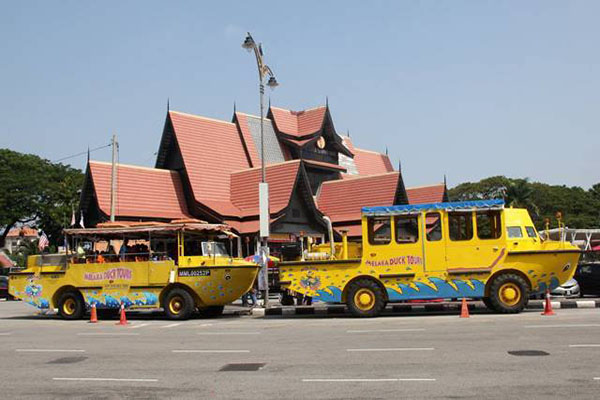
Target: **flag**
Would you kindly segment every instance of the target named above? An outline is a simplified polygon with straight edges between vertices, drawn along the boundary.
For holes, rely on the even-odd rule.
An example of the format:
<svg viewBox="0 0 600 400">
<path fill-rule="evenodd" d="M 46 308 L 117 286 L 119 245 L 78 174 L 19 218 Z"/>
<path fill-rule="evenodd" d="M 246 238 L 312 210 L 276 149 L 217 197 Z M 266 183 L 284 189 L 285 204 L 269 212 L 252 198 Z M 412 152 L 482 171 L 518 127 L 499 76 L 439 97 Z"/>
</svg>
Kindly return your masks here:
<svg viewBox="0 0 600 400">
<path fill-rule="evenodd" d="M 75 211 L 74 213 L 74 208 L 72 208 L 72 217 L 70 226 L 72 227 L 75 226 L 76 222 Z"/>
<path fill-rule="evenodd" d="M 82 210 L 80 213 L 80 220 L 79 225 L 82 227 L 80 228 L 85 228 L 84 223 L 84 218 Z"/>
<path fill-rule="evenodd" d="M 42 233 L 38 241 L 38 248 L 40 251 L 41 252 L 49 245 L 49 241 L 48 238 L 44 232 L 42 230 Z"/>
</svg>

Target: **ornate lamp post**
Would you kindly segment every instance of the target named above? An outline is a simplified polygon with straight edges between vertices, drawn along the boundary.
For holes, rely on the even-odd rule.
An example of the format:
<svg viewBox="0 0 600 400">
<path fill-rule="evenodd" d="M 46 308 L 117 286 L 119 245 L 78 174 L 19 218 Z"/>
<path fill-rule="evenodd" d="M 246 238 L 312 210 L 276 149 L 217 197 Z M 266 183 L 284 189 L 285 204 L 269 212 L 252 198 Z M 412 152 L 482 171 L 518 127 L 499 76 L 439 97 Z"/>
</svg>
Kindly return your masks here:
<svg viewBox="0 0 600 400">
<path fill-rule="evenodd" d="M 260 209 L 260 225 L 261 247 L 260 253 L 261 255 L 263 273 L 266 280 L 264 299 L 265 308 L 268 308 L 268 297 L 269 293 L 268 282 L 268 264 L 267 260 L 268 252 L 269 220 L 270 216 L 269 212 L 268 189 L 268 185 L 266 181 L 264 143 L 264 100 L 263 102 L 265 79 L 268 77 L 266 85 L 273 89 L 279 85 L 272 71 L 264 62 L 264 57 L 261 44 L 257 45 L 249 32 L 241 46 L 249 52 L 254 51 L 257 63 L 259 78 L 260 104 L 260 144 L 261 166 L 261 182 L 259 185 Z"/>
</svg>

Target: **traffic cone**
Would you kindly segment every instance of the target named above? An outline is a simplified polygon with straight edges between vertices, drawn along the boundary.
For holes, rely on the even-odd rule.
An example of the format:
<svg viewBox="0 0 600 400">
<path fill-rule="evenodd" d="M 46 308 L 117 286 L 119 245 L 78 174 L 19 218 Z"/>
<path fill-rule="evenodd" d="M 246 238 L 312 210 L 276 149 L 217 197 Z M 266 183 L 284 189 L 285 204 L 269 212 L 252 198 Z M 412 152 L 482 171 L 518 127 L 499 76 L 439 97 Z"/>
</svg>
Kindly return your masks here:
<svg viewBox="0 0 600 400">
<path fill-rule="evenodd" d="M 460 318 L 468 318 L 470 317 L 468 307 L 466 300 L 467 299 L 463 297 L 462 301 Z"/>
<path fill-rule="evenodd" d="M 126 315 L 124 305 L 125 304 L 121 303 L 120 312 L 120 321 L 115 325 L 128 325 L 127 318 L 126 320 Z"/>
<path fill-rule="evenodd" d="M 550 294 L 550 292 L 547 288 L 546 292 L 545 303 L 544 312 L 540 314 L 544 316 L 550 316 L 555 315 L 555 314 L 552 309 Z"/>
<path fill-rule="evenodd" d="M 92 303 L 91 308 L 90 318 L 89 323 L 97 323 L 98 321 L 97 316 L 97 312 L 95 303 Z"/>
</svg>

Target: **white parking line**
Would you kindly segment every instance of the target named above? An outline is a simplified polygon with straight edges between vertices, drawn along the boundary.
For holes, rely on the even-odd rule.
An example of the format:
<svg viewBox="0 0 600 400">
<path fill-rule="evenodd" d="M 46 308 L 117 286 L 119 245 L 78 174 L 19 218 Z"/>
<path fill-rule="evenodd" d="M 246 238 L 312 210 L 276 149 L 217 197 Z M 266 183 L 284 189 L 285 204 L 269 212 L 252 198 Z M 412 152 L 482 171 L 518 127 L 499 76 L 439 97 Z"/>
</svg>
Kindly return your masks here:
<svg viewBox="0 0 600 400">
<path fill-rule="evenodd" d="M 431 351 L 435 349 L 431 347 L 427 347 L 425 348 L 374 348 L 352 349 L 347 349 L 348 352 L 375 352 L 396 351 Z"/>
<path fill-rule="evenodd" d="M 593 380 L 600 380 L 600 377 L 594 377 Z"/>
<path fill-rule="evenodd" d="M 149 323 L 141 323 L 143 324 L 135 325 L 131 326 L 130 329 L 135 329 L 144 327 L 150 325 Z"/>
<path fill-rule="evenodd" d="M 525 325 L 524 328 L 570 328 L 589 327 L 600 327 L 600 324 L 556 324 L 554 325 Z"/>
<path fill-rule="evenodd" d="M 578 348 L 585 348 L 596 347 L 600 347 L 600 344 L 571 344 L 573 345 L 569 345 L 569 347 Z"/>
<path fill-rule="evenodd" d="M 12 334 L 12 332 L 0 332 L 0 336 L 8 336 Z"/>
<path fill-rule="evenodd" d="M 223 332 L 199 332 L 196 334 L 201 335 L 258 335 L 261 333 L 259 332 L 241 332 L 243 331 L 236 332 L 227 331 Z"/>
<path fill-rule="evenodd" d="M 366 330 L 347 330 L 346 333 L 378 333 L 397 332 L 416 332 L 425 331 L 425 329 L 421 328 L 408 328 L 406 329 L 388 329 Z"/>
<path fill-rule="evenodd" d="M 250 350 L 172 350 L 173 353 L 250 353 Z"/>
<path fill-rule="evenodd" d="M 82 336 L 136 336 L 140 334 L 138 333 L 130 333 L 132 332 L 126 333 L 100 333 L 96 332 L 92 333 L 86 333 L 77 333 L 77 335 Z"/>
<path fill-rule="evenodd" d="M 64 378 L 60 377 L 58 378 L 51 378 L 55 381 L 102 381 L 123 382 L 158 382 L 158 379 L 135 378 Z"/>
<path fill-rule="evenodd" d="M 183 323 L 172 323 L 174 324 L 170 324 L 165 326 L 161 326 L 161 328 L 170 328 L 178 326 L 182 324 Z"/>
<path fill-rule="evenodd" d="M 81 349 L 15 349 L 16 352 L 85 352 L 85 350 Z"/>
<path fill-rule="evenodd" d="M 358 378 L 344 378 L 340 379 L 302 379 L 302 382 L 426 382 L 437 381 L 433 378 L 378 378 L 374 379 Z"/>
</svg>

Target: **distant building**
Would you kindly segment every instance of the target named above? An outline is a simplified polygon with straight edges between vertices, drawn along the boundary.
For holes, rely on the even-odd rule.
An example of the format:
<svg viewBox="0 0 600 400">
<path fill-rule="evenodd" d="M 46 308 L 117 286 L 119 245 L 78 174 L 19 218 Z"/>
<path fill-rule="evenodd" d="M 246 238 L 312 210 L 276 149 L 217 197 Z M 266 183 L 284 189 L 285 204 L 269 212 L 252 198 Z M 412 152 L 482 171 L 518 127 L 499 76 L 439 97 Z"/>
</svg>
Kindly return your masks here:
<svg viewBox="0 0 600 400">
<path fill-rule="evenodd" d="M 261 180 L 260 117 L 234 111 L 231 122 L 173 111 L 168 111 L 158 152 L 155 168 L 119 164 L 117 170 L 116 220 L 142 221 L 195 218 L 217 223 L 226 223 L 242 237 L 238 244 L 253 253 L 259 230 L 259 211 L 258 184 Z M 301 111 L 293 111 L 270 106 L 264 121 L 264 146 L 267 180 L 269 187 L 271 226 L 270 243 L 295 241 L 299 234 L 323 238 L 328 234 L 322 215 L 330 215 L 336 227 L 352 227 L 355 234 L 361 206 L 405 204 L 413 198 L 417 201 L 441 201 L 447 197 L 445 184 L 405 190 L 400 171 L 395 171 L 387 155 L 354 147 L 350 138 L 337 135 L 328 105 Z M 110 219 L 111 164 L 103 162 L 89 161 L 79 209 L 84 213 L 86 227 Z"/>
<path fill-rule="evenodd" d="M 18 228 L 12 228 L 7 235 L 5 240 L 5 244 L 4 248 L 8 250 L 11 254 L 15 252 L 20 246 L 28 242 L 31 242 L 39 238 L 37 230 L 33 228 L 26 226 Z"/>
</svg>

